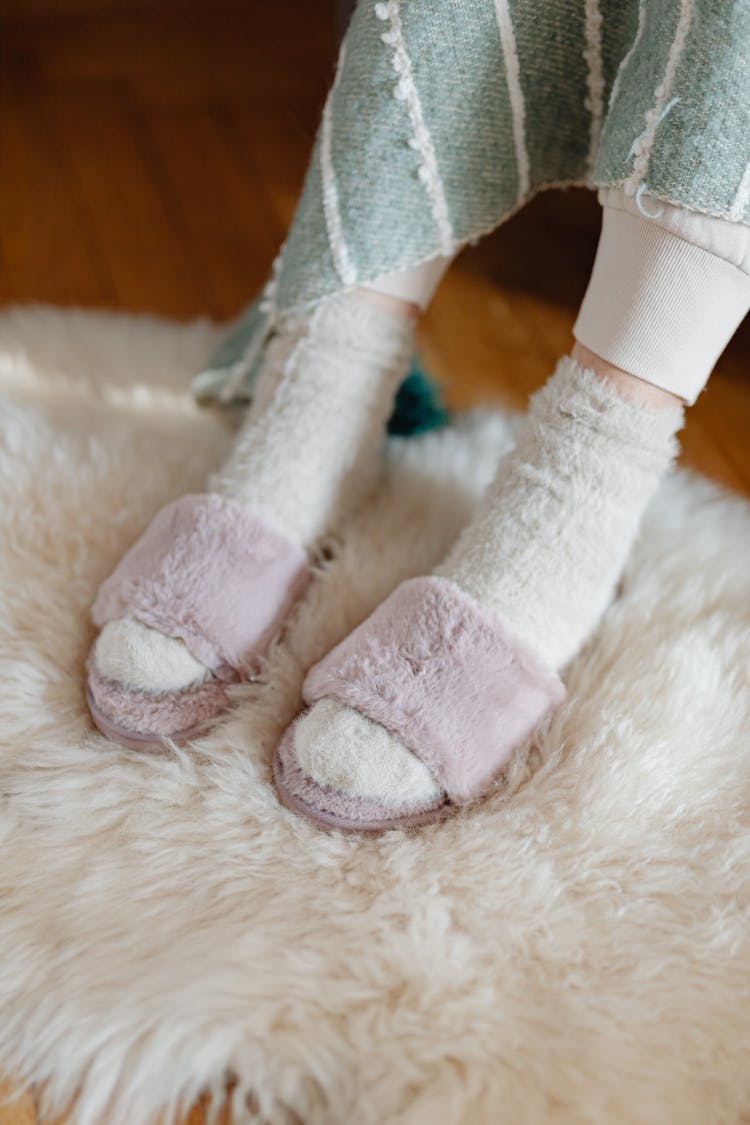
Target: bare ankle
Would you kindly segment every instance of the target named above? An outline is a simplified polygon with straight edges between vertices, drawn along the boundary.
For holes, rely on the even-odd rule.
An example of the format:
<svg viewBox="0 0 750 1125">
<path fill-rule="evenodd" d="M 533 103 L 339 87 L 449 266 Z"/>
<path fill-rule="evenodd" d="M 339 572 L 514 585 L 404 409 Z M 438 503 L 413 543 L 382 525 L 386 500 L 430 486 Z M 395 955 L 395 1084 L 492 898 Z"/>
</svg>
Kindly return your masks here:
<svg viewBox="0 0 750 1125">
<path fill-rule="evenodd" d="M 421 310 L 416 303 L 404 300 L 360 285 L 353 291 L 356 296 L 373 304 L 387 312 L 408 321 L 415 321 Z"/>
<path fill-rule="evenodd" d="M 612 364 L 577 341 L 571 354 L 573 359 L 581 366 L 590 370 L 607 382 L 623 397 L 640 405 L 657 410 L 670 410 L 684 403 L 682 399 Z"/>
</svg>

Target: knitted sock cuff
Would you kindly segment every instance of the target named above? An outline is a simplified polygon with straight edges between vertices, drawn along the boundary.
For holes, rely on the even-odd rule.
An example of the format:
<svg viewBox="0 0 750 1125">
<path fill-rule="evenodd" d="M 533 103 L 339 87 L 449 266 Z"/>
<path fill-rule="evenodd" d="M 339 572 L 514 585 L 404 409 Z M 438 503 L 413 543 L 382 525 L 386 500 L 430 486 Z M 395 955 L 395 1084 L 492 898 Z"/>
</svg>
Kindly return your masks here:
<svg viewBox="0 0 750 1125">
<path fill-rule="evenodd" d="M 368 351 L 379 363 L 390 364 L 408 360 L 413 348 L 413 321 L 402 317 L 355 293 L 345 292 L 321 300 L 305 314 L 291 314 L 280 320 L 277 331 L 281 335 L 329 344 L 341 350 Z"/>
<path fill-rule="evenodd" d="M 684 408 L 677 404 L 672 408 L 658 409 L 642 406 L 623 396 L 606 379 L 583 367 L 567 355 L 560 360 L 552 377 L 531 398 L 525 422 L 529 427 L 540 427 L 569 431 L 572 425 L 578 431 L 585 428 L 587 441 L 617 442 L 632 460 L 656 471 L 663 471 L 680 451 L 676 435 L 684 423 Z"/>
</svg>

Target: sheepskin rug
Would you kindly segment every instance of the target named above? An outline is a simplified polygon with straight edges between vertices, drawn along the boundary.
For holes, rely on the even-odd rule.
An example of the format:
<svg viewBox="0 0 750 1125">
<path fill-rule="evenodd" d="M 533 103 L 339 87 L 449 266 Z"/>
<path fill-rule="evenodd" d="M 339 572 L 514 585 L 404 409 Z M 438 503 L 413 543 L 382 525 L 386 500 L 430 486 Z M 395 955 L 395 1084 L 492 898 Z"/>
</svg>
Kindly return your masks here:
<svg viewBox="0 0 750 1125">
<path fill-rule="evenodd" d="M 497 412 L 466 417 L 447 431 L 390 445 L 388 479 L 369 505 L 321 551 L 316 581 L 259 683 L 237 689 L 237 711 L 208 738 L 172 756 L 146 757 L 117 748 L 94 731 L 83 704 L 83 663 L 93 636 L 87 613 L 98 585 L 161 504 L 200 485 L 229 444 L 226 422 L 192 404 L 187 379 L 214 346 L 217 331 L 205 322 L 182 327 L 149 319 L 20 309 L 0 317 L 3 533 L 0 643 L 0 1069 L 43 1089 L 48 1111 L 77 1100 L 72 1120 L 83 1125 L 145 1125 L 158 1110 L 173 1115 L 209 1090 L 215 1107 L 229 1079 L 234 1120 L 313 1125 L 582 1125 L 708 1125 L 740 1121 L 750 1100 L 750 506 L 683 472 L 666 483 L 650 511 L 621 590 L 592 642 L 565 674 L 570 700 L 538 747 L 483 804 L 435 828 L 369 840 L 319 831 L 278 806 L 268 768 L 277 737 L 297 709 L 303 673 L 405 577 L 425 572 L 446 549 L 512 438 L 511 424 Z"/>
</svg>

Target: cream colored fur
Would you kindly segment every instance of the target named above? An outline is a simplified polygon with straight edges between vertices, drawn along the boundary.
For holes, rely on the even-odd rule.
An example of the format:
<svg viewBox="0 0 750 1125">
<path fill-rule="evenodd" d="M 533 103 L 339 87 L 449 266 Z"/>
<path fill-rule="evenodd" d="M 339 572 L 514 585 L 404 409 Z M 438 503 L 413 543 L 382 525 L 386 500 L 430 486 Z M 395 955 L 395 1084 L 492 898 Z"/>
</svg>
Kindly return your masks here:
<svg viewBox="0 0 750 1125">
<path fill-rule="evenodd" d="M 509 437 L 509 425 L 499 414 L 465 420 L 449 432 L 393 447 L 391 477 L 338 540 L 261 683 L 237 689 L 239 711 L 194 750 L 150 758 L 120 749 L 94 732 L 83 702 L 83 661 L 93 636 L 87 613 L 98 584 L 160 504 L 197 486 L 224 455 L 229 440 L 219 419 L 192 406 L 187 379 L 216 342 L 210 326 L 29 310 L 2 317 L 2 612 L 0 623 L 0 1066 L 46 1086 L 48 1109 L 79 1093 L 76 1125 L 144 1125 L 156 1113 L 236 1075 L 235 1122 L 253 1121 L 246 1097 L 251 1089 L 267 1121 L 315 1125 L 651 1125 L 736 1123 L 750 1108 L 750 922 L 750 509 L 702 480 L 681 474 L 661 487 L 627 570 L 621 595 L 566 675 L 571 700 L 529 760 L 512 769 L 507 786 L 475 809 L 432 829 L 369 840 L 324 833 L 278 806 L 268 768 L 277 736 L 298 709 L 302 673 L 408 575 L 429 572 L 466 520 Z"/>
</svg>

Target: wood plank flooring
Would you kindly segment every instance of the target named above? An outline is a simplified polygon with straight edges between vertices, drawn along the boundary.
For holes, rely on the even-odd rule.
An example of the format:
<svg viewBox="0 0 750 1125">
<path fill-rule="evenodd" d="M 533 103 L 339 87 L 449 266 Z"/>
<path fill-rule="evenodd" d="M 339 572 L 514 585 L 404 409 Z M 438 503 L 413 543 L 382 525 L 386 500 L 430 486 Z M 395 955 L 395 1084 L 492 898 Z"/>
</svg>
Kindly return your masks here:
<svg viewBox="0 0 750 1125">
<path fill-rule="evenodd" d="M 259 288 L 290 220 L 335 58 L 337 32 L 333 0 L 274 0 L 273 4 L 221 0 L 0 0 L 0 303 L 35 302 L 149 312 L 185 319 L 207 314 L 223 320 L 235 314 Z M 498 400 L 519 408 L 571 343 L 571 327 L 595 250 L 598 214 L 594 198 L 581 191 L 545 195 L 475 249 L 465 254 L 448 274 L 419 332 L 426 365 L 444 381 L 449 401 L 457 407 Z M 750 333 L 745 326 L 734 340 L 691 416 L 683 438 L 683 462 L 750 496 Z M 0 1125 L 38 1125 L 33 1096 L 21 1090 L 15 1103 L 0 1107 Z M 188 1125 L 203 1121 L 202 1107 L 195 1106 Z"/>
</svg>

